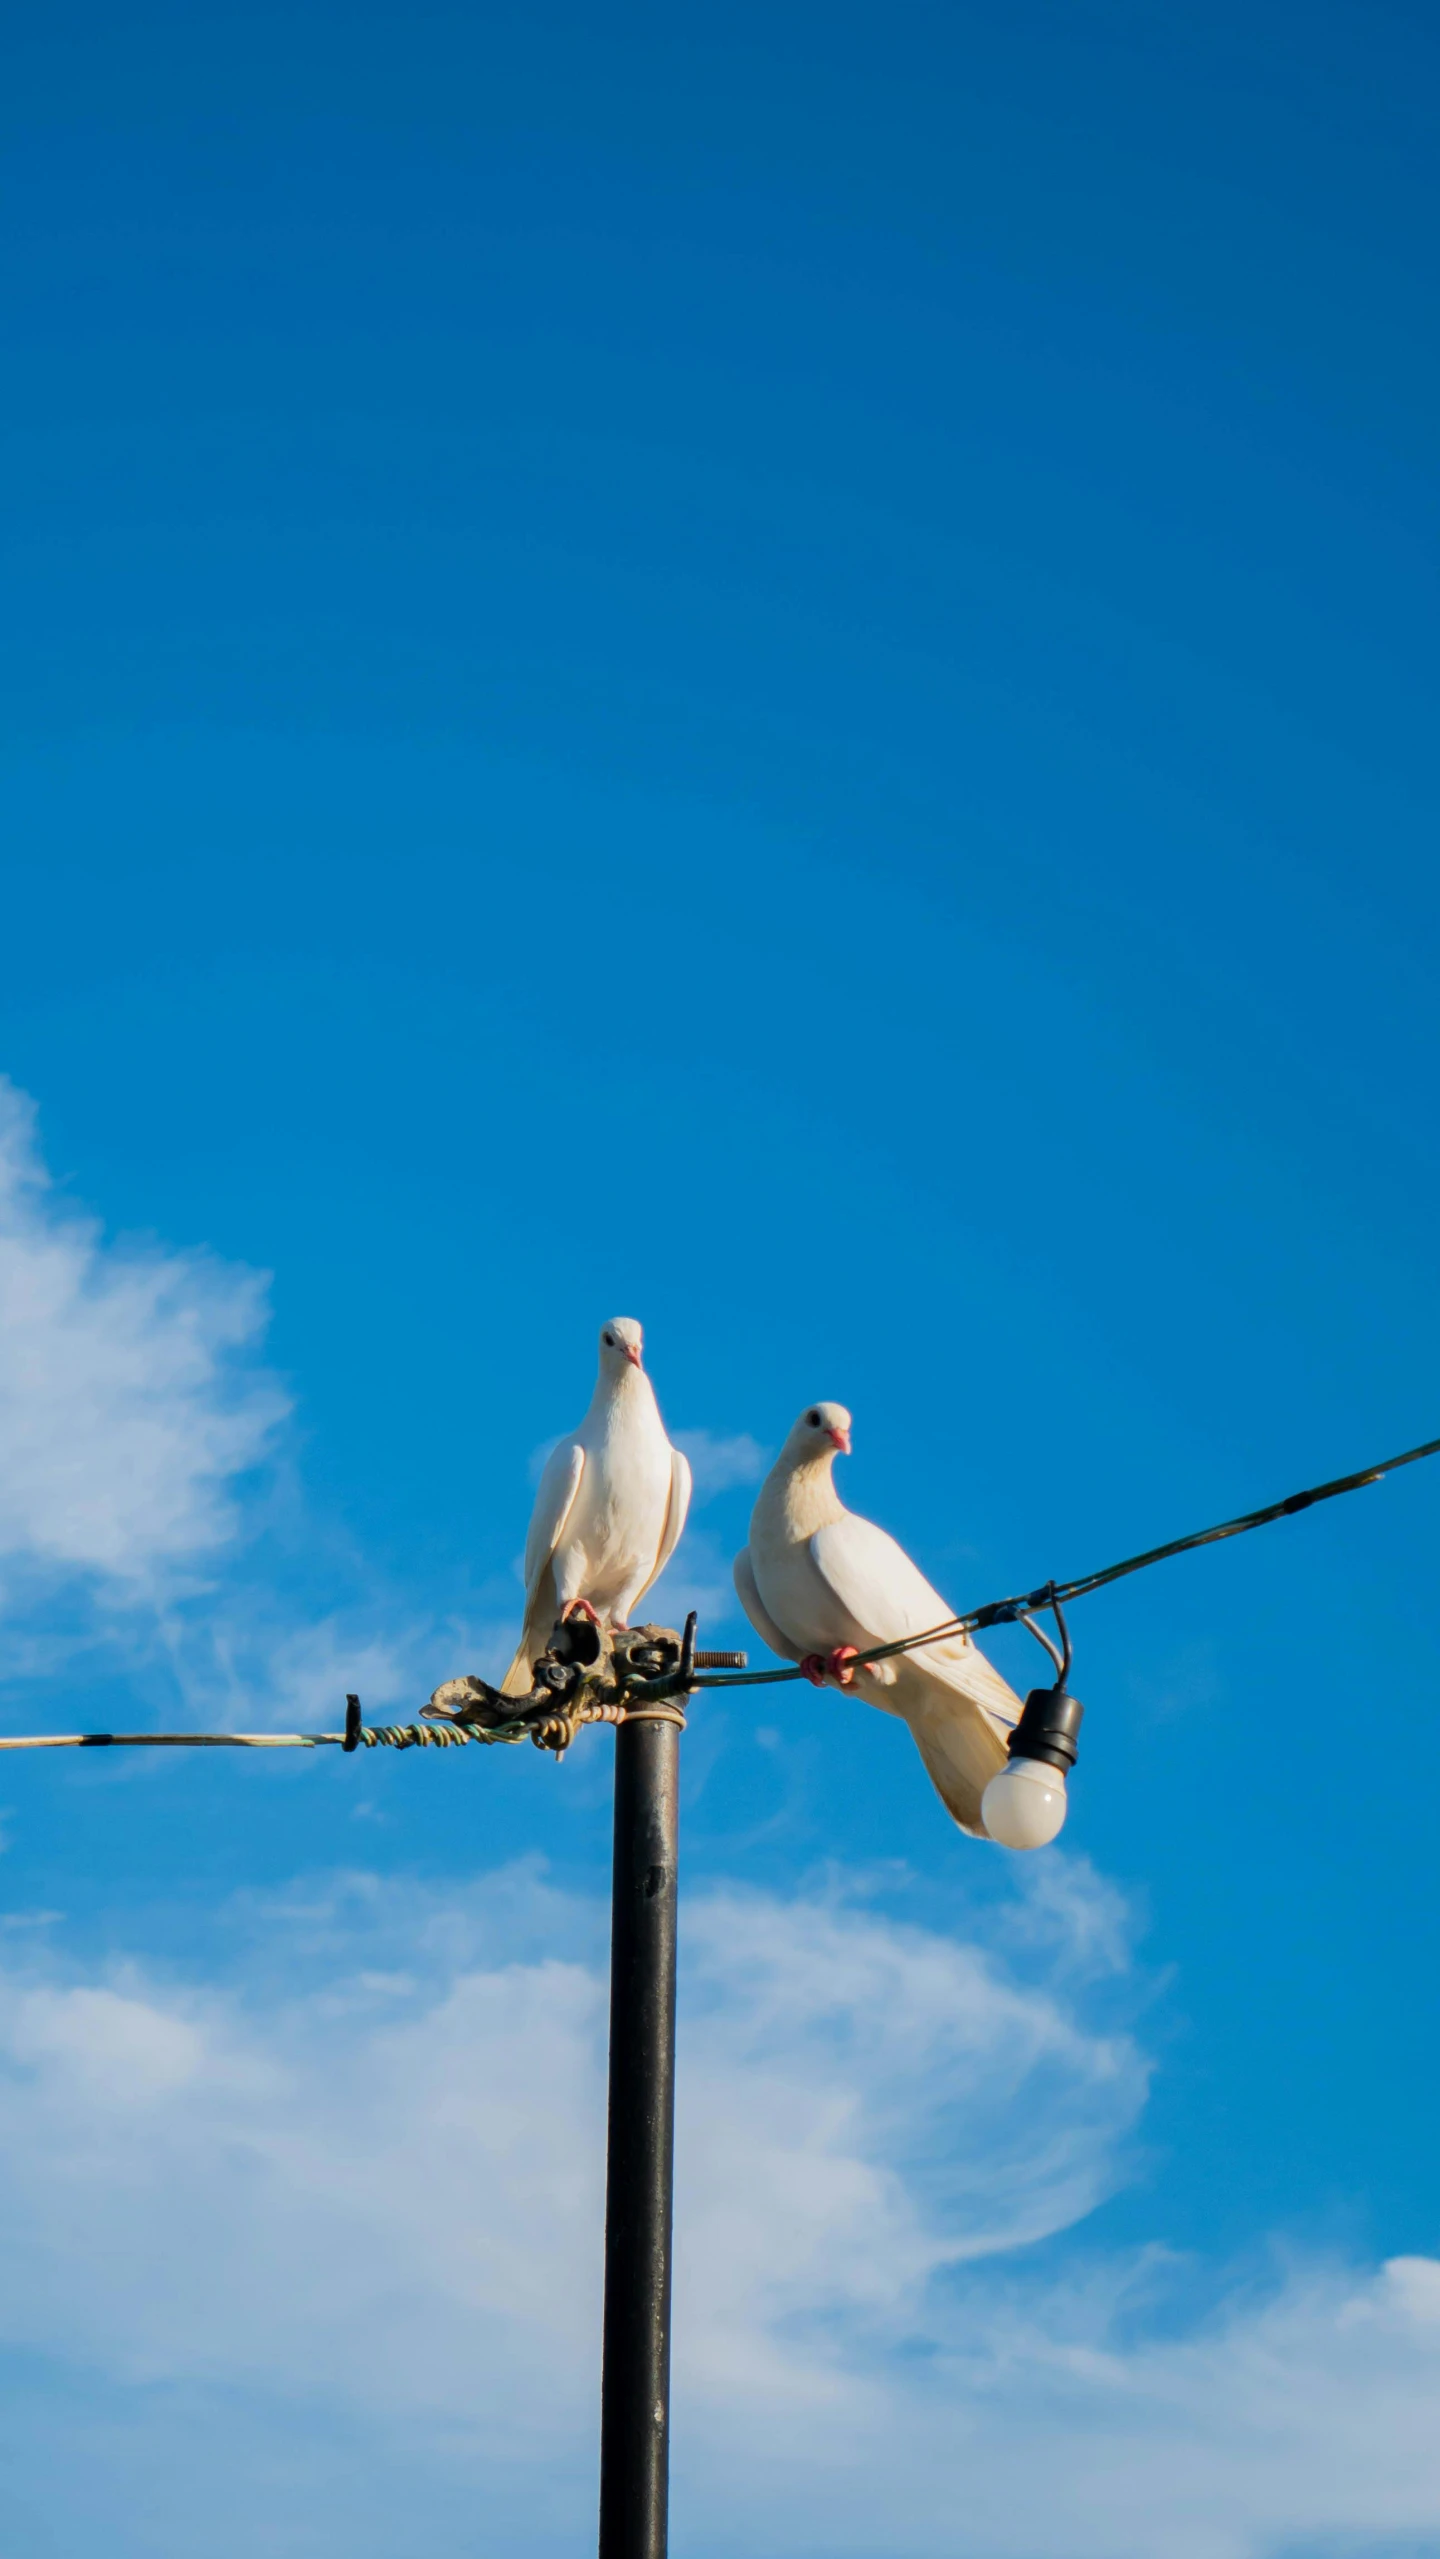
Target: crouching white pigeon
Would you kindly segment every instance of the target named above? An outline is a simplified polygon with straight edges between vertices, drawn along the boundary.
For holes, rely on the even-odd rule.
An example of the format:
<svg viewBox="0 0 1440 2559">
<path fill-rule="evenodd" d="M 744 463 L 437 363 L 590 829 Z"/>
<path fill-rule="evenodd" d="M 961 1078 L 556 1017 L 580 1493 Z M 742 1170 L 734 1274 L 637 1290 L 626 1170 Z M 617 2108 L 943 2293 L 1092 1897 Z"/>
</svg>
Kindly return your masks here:
<svg viewBox="0 0 1440 2559">
<path fill-rule="evenodd" d="M 602 1624 L 624 1626 L 678 1544 L 690 1500 L 691 1471 L 685 1456 L 670 1445 L 642 1359 L 643 1337 L 639 1322 L 623 1318 L 607 1322 L 600 1334 L 599 1375 L 589 1408 L 577 1431 L 557 1443 L 542 1473 L 524 1553 L 525 1619 L 519 1647 L 502 1686 L 506 1695 L 529 1693 L 533 1660 L 546 1646 L 557 1618 L 580 1608 Z"/>
<path fill-rule="evenodd" d="M 835 1456 L 850 1451 L 850 1414 L 836 1402 L 812 1405 L 799 1417 L 759 1494 L 751 1519 L 748 1547 L 734 1561 L 734 1585 L 751 1624 L 775 1653 L 798 1662 L 815 1683 L 852 1686 L 872 1704 L 907 1721 L 935 1788 L 958 1825 L 973 1836 L 986 1837 L 980 1806 L 986 1784 L 1007 1762 L 1007 1739 L 1021 1712 L 1020 1700 L 969 1637 L 963 1634 L 866 1666 L 853 1653 L 943 1624 L 954 1614 L 899 1545 L 881 1528 L 845 1509 L 832 1479 Z"/>
</svg>

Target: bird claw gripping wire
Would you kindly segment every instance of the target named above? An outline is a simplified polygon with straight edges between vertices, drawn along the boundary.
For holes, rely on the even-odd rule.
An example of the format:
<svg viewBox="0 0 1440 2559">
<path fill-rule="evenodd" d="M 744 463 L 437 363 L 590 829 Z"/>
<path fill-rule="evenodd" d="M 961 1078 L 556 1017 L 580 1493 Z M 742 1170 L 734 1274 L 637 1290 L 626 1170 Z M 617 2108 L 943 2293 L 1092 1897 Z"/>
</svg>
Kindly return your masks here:
<svg viewBox="0 0 1440 2559">
<path fill-rule="evenodd" d="M 854 1668 L 857 1663 L 864 1664 L 857 1648 L 846 1643 L 835 1647 L 828 1655 L 808 1654 L 801 1659 L 799 1667 L 804 1677 L 814 1686 L 821 1687 L 833 1682 L 843 1689 L 853 1686 Z"/>
</svg>

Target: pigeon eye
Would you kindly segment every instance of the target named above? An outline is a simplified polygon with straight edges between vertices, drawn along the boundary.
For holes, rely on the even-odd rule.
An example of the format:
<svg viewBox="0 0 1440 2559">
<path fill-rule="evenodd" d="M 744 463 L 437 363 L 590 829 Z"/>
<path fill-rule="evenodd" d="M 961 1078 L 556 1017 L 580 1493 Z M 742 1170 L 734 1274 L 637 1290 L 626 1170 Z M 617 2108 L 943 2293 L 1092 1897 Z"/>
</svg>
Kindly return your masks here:
<svg viewBox="0 0 1440 2559">
<path fill-rule="evenodd" d="M 615 1335 L 607 1329 L 603 1336 L 604 1343 L 608 1346 L 614 1347 L 615 1342 Z"/>
<path fill-rule="evenodd" d="M 821 1417 L 818 1410 L 811 1410 L 806 1417 L 808 1427 L 816 1428 L 820 1427 Z"/>
</svg>

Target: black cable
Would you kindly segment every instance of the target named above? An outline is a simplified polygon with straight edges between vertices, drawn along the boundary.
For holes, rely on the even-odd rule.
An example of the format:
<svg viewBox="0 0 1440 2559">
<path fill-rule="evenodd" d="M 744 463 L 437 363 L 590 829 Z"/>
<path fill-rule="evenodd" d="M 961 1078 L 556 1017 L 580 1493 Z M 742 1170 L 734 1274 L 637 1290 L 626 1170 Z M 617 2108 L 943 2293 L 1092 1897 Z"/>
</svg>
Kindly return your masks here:
<svg viewBox="0 0 1440 2559">
<path fill-rule="evenodd" d="M 1175 1555 L 1255 1529 L 1323 1501 L 1379 1481 L 1389 1472 L 1440 1452 L 1438 1438 L 1371 1467 L 1295 1494 L 1241 1517 L 1185 1536 L 1069 1582 L 1050 1582 L 1030 1592 L 985 1604 L 914 1636 L 860 1650 L 852 1658 L 861 1665 L 994 1625 L 1029 1621 L 1030 1611 L 1053 1610 L 1064 1646 L 1061 1656 L 1038 1627 L 1031 1627 L 1058 1666 L 1062 1685 L 1069 1668 L 1070 1642 L 1061 1609 L 1066 1602 Z M 533 1722 L 520 1718 L 490 1727 L 440 1721 L 397 1727 L 363 1727 L 358 1698 L 348 1696 L 345 1732 L 308 1734 L 93 1734 L 0 1736 L 0 1750 L 118 1745 L 343 1748 L 509 1742 L 543 1738 Z M 750 1672 L 689 1674 L 685 1690 L 785 1682 L 804 1676 L 798 1667 Z M 659 1700 L 676 1692 L 682 1672 L 635 1687 L 633 1694 L 647 1701 L 640 1712 L 666 1712 Z M 693 1618 L 687 1625 L 681 1661 L 693 1643 Z M 694 1653 L 695 1666 L 717 1656 Z"/>
<path fill-rule="evenodd" d="M 994 1601 L 914 1636 L 864 1650 L 855 1656 L 861 1664 L 888 1658 L 949 1637 L 1023 1619 L 1026 1612 L 1067 1602 L 1173 1556 L 1253 1530 L 1327 1500 L 1379 1481 L 1389 1472 L 1440 1452 L 1438 1438 L 1373 1466 L 1303 1491 L 1219 1525 L 1198 1531 L 1068 1582 L 1050 1582 L 1029 1593 Z M 696 1687 L 773 1683 L 803 1676 L 798 1668 L 697 1679 Z"/>
</svg>

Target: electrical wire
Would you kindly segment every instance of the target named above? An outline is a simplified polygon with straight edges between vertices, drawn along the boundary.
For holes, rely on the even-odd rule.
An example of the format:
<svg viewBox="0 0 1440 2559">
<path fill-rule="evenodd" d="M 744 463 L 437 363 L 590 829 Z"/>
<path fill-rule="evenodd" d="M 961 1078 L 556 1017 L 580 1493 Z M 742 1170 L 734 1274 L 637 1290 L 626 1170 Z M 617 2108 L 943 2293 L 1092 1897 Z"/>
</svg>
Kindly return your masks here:
<svg viewBox="0 0 1440 2559">
<path fill-rule="evenodd" d="M 855 1652 L 853 1660 L 861 1666 L 994 1625 L 1029 1621 L 1035 1609 L 1056 1609 L 1061 1605 L 1174 1556 L 1248 1532 L 1383 1479 L 1389 1473 L 1440 1452 L 1440 1437 L 1375 1465 L 1300 1492 L 1229 1521 L 1189 1534 L 1067 1582 L 1050 1582 L 1030 1592 L 986 1603 L 923 1632 Z M 358 1699 L 351 1699 L 352 1721 L 346 1733 L 286 1734 L 198 1734 L 106 1733 L 0 1736 L 0 1750 L 130 1746 L 275 1748 L 372 1747 L 407 1748 L 502 1744 L 542 1738 L 532 1717 L 489 1727 L 444 1721 L 367 1728 L 358 1722 Z M 805 1676 L 799 1667 L 683 1675 L 683 1690 L 780 1683 Z M 629 1693 L 640 1702 L 631 1712 L 666 1716 L 665 1695 L 682 1691 L 678 1678 L 641 1683 Z M 617 1713 L 584 1714 L 577 1720 L 621 1720 L 623 1705 Z M 1047 1636 L 1031 1625 L 1053 1660 L 1061 1660 Z M 1070 1658 L 1067 1635 L 1061 1677 Z"/>
<path fill-rule="evenodd" d="M 1212 1527 L 1197 1531 L 1070 1581 L 1049 1583 L 1027 1593 L 987 1603 L 916 1635 L 857 1651 L 854 1660 L 860 1664 L 886 1659 L 961 1634 L 1025 1620 L 1028 1612 L 1069 1602 L 1117 1580 L 1188 1551 L 1225 1540 L 1301 1512 L 1318 1503 L 1377 1482 L 1399 1468 L 1440 1452 L 1440 1439 L 1435 1439 L 1370 1467 L 1293 1494 L 1260 1509 Z M 796 1679 L 806 1674 L 798 1668 L 701 1677 L 694 1682 L 698 1688 L 769 1683 Z"/>
<path fill-rule="evenodd" d="M 92 1732 L 74 1734 L 0 1735 L 0 1750 L 129 1747 L 185 1748 L 189 1747 L 263 1749 L 345 1747 L 347 1736 L 342 1732 L 245 1734 L 241 1733 L 146 1733 Z M 522 1721 L 499 1727 L 485 1728 L 441 1722 L 377 1727 L 358 1726 L 352 1748 L 462 1747 L 472 1742 L 483 1745 L 510 1743 L 532 1738 L 532 1728 Z"/>
</svg>

